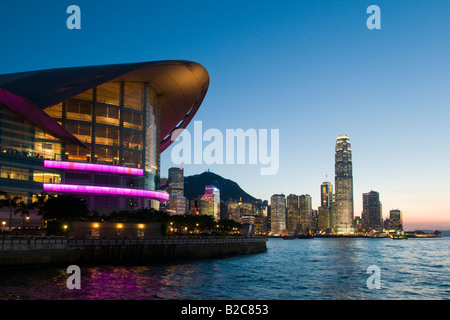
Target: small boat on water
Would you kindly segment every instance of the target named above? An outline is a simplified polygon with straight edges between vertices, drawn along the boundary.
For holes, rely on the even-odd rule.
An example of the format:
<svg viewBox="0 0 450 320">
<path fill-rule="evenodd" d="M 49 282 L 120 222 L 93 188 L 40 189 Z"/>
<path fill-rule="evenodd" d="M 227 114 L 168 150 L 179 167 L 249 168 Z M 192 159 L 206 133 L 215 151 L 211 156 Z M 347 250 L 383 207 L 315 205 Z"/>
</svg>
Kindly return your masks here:
<svg viewBox="0 0 450 320">
<path fill-rule="evenodd" d="M 296 238 L 294 236 L 284 235 L 286 236 L 282 236 L 282 239 L 287 240 L 291 240 Z"/>
<path fill-rule="evenodd" d="M 400 230 L 398 231 L 394 234 L 389 234 L 390 239 L 395 240 L 397 240 L 408 239 L 408 238 L 405 234 L 403 230 L 401 232 Z"/>
</svg>

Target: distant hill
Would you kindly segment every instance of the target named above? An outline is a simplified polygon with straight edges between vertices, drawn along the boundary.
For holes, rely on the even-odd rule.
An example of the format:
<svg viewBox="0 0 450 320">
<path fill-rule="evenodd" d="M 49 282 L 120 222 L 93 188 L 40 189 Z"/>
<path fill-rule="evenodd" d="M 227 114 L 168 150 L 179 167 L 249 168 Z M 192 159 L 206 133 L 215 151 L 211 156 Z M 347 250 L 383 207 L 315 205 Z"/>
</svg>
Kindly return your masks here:
<svg viewBox="0 0 450 320">
<path fill-rule="evenodd" d="M 257 199 L 247 193 L 235 182 L 231 180 L 222 177 L 214 173 L 210 172 L 203 172 L 203 173 L 196 175 L 184 177 L 184 194 L 187 199 L 192 200 L 199 195 L 203 195 L 205 190 L 205 186 L 209 185 L 213 185 L 220 190 L 220 195 L 221 201 L 227 201 L 230 199 L 239 201 L 241 197 L 243 202 L 251 202 Z"/>
</svg>

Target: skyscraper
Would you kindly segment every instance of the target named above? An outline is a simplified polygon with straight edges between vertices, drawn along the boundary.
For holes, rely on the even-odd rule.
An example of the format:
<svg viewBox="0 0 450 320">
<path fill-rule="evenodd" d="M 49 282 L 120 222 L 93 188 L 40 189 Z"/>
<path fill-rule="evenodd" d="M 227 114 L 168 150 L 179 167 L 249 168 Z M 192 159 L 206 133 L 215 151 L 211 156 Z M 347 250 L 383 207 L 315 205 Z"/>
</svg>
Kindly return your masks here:
<svg viewBox="0 0 450 320">
<path fill-rule="evenodd" d="M 394 209 L 390 210 L 390 222 L 391 228 L 397 230 L 402 229 L 403 225 L 403 216 L 401 210 L 397 209 Z"/>
<path fill-rule="evenodd" d="M 381 203 L 379 197 L 379 193 L 375 191 L 371 191 L 368 193 L 363 193 L 363 207 L 362 216 L 363 228 L 377 230 L 381 230 L 383 226 L 382 213 L 382 208 Z"/>
<path fill-rule="evenodd" d="M 171 167 L 173 168 L 169 168 L 168 184 L 167 189 L 170 197 L 168 205 L 170 212 L 177 214 L 184 214 L 188 211 L 187 200 L 184 196 L 184 172 L 183 168 L 175 167 Z"/>
<path fill-rule="evenodd" d="M 285 195 L 281 194 L 276 194 L 271 197 L 271 233 L 281 235 L 286 228 L 286 200 Z"/>
<path fill-rule="evenodd" d="M 169 209 L 168 212 L 171 214 L 176 214 L 180 215 L 184 214 L 188 212 L 188 202 L 186 198 L 181 196 L 170 196 L 168 205 Z"/>
<path fill-rule="evenodd" d="M 220 221 L 220 190 L 214 186 L 212 185 L 208 185 L 210 186 L 205 186 L 205 192 L 204 199 L 209 202 L 209 215 L 213 216 L 214 220 L 218 221 L 219 219 Z"/>
<path fill-rule="evenodd" d="M 334 225 L 332 226 L 335 233 L 350 233 L 352 230 L 352 226 L 354 217 L 353 194 L 352 162 L 351 147 L 348 135 L 340 135 L 337 139 L 335 153 L 335 195 L 336 209 L 334 212 L 335 215 L 332 220 Z"/>
<path fill-rule="evenodd" d="M 329 232 L 331 228 L 331 211 L 333 200 L 333 188 L 330 182 L 327 181 L 322 183 L 320 193 L 321 191 L 321 205 L 318 210 L 318 229 L 324 231 Z"/>
<path fill-rule="evenodd" d="M 299 198 L 300 223 L 301 227 L 300 232 L 304 234 L 309 232 L 312 228 L 312 203 L 311 196 L 307 194 L 305 195 L 300 195 Z"/>
<path fill-rule="evenodd" d="M 331 207 L 331 205 L 333 198 L 333 188 L 331 183 L 327 181 L 326 181 L 322 183 L 321 188 L 321 206 L 324 207 Z"/>
<path fill-rule="evenodd" d="M 173 167 L 169 168 L 168 186 L 167 190 L 170 196 L 184 196 L 184 177 L 183 168 L 175 167 Z"/>
<path fill-rule="evenodd" d="M 294 194 L 290 194 L 287 198 L 287 210 L 286 223 L 286 227 L 290 233 L 294 234 L 300 225 L 299 201 L 299 196 Z"/>
</svg>

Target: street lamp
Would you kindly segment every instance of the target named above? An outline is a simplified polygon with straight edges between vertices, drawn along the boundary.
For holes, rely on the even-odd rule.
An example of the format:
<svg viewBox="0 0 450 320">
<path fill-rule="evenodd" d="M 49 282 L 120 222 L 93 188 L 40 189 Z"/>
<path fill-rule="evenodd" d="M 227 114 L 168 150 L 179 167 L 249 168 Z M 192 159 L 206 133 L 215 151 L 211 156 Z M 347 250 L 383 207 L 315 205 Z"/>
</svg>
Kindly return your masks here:
<svg viewBox="0 0 450 320">
<path fill-rule="evenodd" d="M 2 221 L 2 233 L 3 233 L 5 225 L 6 225 L 6 221 Z"/>
</svg>

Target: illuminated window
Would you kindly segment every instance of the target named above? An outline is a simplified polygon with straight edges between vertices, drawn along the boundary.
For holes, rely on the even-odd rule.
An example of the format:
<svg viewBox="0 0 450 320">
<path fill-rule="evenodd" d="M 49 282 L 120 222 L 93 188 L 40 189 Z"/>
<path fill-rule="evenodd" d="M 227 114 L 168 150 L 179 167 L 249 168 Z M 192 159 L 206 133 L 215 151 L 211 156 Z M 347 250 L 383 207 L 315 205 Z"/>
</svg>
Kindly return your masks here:
<svg viewBox="0 0 450 320">
<path fill-rule="evenodd" d="M 0 170 L 0 177 L 3 178 L 15 180 L 29 181 L 29 170 L 15 167 L 2 166 Z"/>
<path fill-rule="evenodd" d="M 143 90 L 143 84 L 141 83 L 134 83 L 126 82 L 124 85 L 124 107 L 140 111 L 142 111 L 142 104 L 143 98 L 142 100 Z"/>
<path fill-rule="evenodd" d="M 48 183 L 61 183 L 61 178 L 60 174 L 47 172 L 41 171 L 34 171 L 33 174 L 33 181 L 37 182 Z"/>
</svg>

